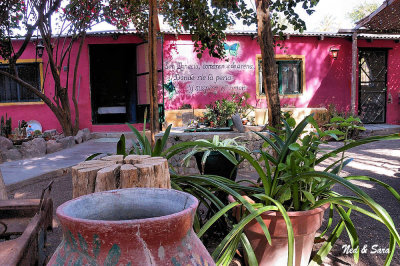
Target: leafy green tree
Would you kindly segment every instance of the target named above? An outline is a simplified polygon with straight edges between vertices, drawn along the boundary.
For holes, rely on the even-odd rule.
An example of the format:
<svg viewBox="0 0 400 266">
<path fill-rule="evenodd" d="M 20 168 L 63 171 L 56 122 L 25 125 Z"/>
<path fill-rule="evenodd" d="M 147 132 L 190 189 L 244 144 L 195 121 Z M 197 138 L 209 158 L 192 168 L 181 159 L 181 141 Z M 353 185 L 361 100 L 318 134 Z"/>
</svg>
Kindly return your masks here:
<svg viewBox="0 0 400 266">
<path fill-rule="evenodd" d="M 367 16 L 376 10 L 379 6 L 378 2 L 376 1 L 368 1 L 370 2 L 365 1 L 355 7 L 354 8 L 351 12 L 349 12 L 346 14 L 349 19 L 351 19 L 352 22 L 355 23 L 363 18 Z"/>
<path fill-rule="evenodd" d="M 41 99 L 51 110 L 58 120 L 65 135 L 75 135 L 79 129 L 79 113 L 76 93 L 79 61 L 87 30 L 104 19 L 103 4 L 101 0 L 73 0 L 69 1 L 55 0 L 5 0 L 0 3 L 0 56 L 9 63 L 9 70 L 0 70 L 0 75 L 10 78 L 27 90 Z M 45 71 L 43 84 L 47 84 L 45 79 L 52 78 L 55 92 L 45 95 L 43 89 L 31 84 L 20 78 L 16 69 L 16 63 L 31 42 L 44 45 L 44 52 L 43 56 L 47 58 L 47 63 L 44 67 Z M 22 39 L 22 46 L 14 46 L 13 40 L 16 36 Z M 73 52 L 75 42 L 79 42 L 77 50 Z M 66 73 L 61 71 L 63 66 L 67 66 Z M 47 77 L 47 69 L 50 70 L 51 76 Z M 41 37 L 34 38 L 34 33 Z M 69 99 L 72 95 L 72 105 Z"/>
</svg>

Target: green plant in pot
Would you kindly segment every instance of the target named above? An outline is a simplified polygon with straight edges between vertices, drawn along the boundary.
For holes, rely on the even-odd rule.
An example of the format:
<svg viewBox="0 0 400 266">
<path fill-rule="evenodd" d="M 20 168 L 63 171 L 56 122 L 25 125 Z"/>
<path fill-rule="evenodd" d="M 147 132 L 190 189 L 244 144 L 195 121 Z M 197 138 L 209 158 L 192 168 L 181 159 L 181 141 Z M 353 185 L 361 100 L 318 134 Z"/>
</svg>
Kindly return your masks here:
<svg viewBox="0 0 400 266">
<path fill-rule="evenodd" d="M 215 149 L 213 148 L 195 145 L 191 151 L 185 155 L 182 161 L 187 166 L 189 166 L 190 160 L 195 155 L 196 162 L 199 170 L 201 174 L 221 176 L 228 178 L 234 181 L 237 175 L 237 169 L 239 162 L 239 156 L 238 154 L 228 150 Z M 236 140 L 239 137 L 233 138 L 229 138 L 221 141 L 218 135 L 214 135 L 212 140 L 203 139 L 199 139 L 194 142 L 197 143 L 208 143 L 214 145 L 212 146 L 227 148 L 234 148 L 245 152 L 247 151 L 246 147 L 238 143 Z"/>
<path fill-rule="evenodd" d="M 355 184 L 351 180 L 367 180 L 383 187 L 399 201 L 400 196 L 393 188 L 378 180 L 365 176 L 354 176 L 340 177 L 339 172 L 352 161 L 343 154 L 349 149 L 360 145 L 380 140 L 399 139 L 399 134 L 372 137 L 356 141 L 346 142 L 342 147 L 326 152 L 319 146 L 325 141 L 321 140 L 328 135 L 339 140 L 338 134 L 346 140 L 348 138 L 339 131 L 321 131 L 312 116 L 308 116 L 293 129 L 284 121 L 285 133 L 281 135 L 270 133 L 271 139 L 260 134 L 258 135 L 265 140 L 265 147 L 270 147 L 275 151 L 271 155 L 263 150 L 257 151 L 261 156 L 257 161 L 255 154 L 234 148 L 218 147 L 209 143 L 202 143 L 201 145 L 219 150 L 227 150 L 237 153 L 251 164 L 260 178 L 259 187 L 248 187 L 214 181 L 214 185 L 233 196 L 235 200 L 221 210 L 203 226 L 198 235 L 202 235 L 217 220 L 239 204 L 243 204 L 243 209 L 235 210 L 241 212 L 238 222 L 220 243 L 213 253 L 214 259 L 223 265 L 227 264 L 241 242 L 247 255 L 249 265 L 308 265 L 316 231 L 321 226 L 324 209 L 329 208 L 328 226 L 318 238 L 324 242 L 309 264 L 314 265 L 321 264 L 323 259 L 327 256 L 340 235 L 345 232 L 348 234 L 354 253 L 354 260 L 358 261 L 360 253 L 358 236 L 350 214 L 355 211 L 384 224 L 389 231 L 389 251 L 384 265 L 389 265 L 393 257 L 396 246 L 400 244 L 400 236 L 392 219 L 386 210 Z M 332 189 L 336 185 L 342 186 L 349 190 L 351 196 L 339 194 Z M 310 122 L 316 130 L 304 134 L 304 129 Z M 283 237 L 287 238 L 279 244 L 276 240 Z M 321 171 L 314 170 L 316 166 L 324 167 Z M 204 178 L 201 182 L 212 182 Z M 335 213 L 339 219 L 332 219 Z M 310 232 L 305 226 L 311 225 Z M 246 201 L 242 194 L 248 195 Z M 307 250 L 300 250 L 303 246 Z M 350 123 L 349 127 L 356 126 Z M 280 247 L 282 250 L 273 250 Z"/>
<path fill-rule="evenodd" d="M 211 127 L 215 126 L 216 127 L 229 127 L 233 125 L 232 117 L 236 112 L 243 118 L 247 117 L 255 108 L 247 102 L 250 97 L 249 93 L 243 93 L 242 95 L 232 94 L 230 99 L 223 99 L 217 100 L 213 103 L 206 106 L 208 108 L 204 114 L 205 119 L 207 120 Z"/>
</svg>

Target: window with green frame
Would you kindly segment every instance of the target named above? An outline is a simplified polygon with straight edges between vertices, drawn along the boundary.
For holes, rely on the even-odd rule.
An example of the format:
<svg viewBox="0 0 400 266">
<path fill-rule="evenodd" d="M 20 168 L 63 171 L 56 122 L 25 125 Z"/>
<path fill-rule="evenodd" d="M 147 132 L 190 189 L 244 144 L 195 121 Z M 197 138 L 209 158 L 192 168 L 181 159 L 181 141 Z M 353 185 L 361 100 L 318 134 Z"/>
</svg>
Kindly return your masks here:
<svg viewBox="0 0 400 266">
<path fill-rule="evenodd" d="M 302 94 L 302 60 L 277 60 L 276 63 L 277 63 L 278 79 L 279 94 L 283 95 Z M 258 60 L 259 68 L 258 66 L 259 71 L 258 76 L 259 74 L 259 95 L 265 95 L 265 90 L 262 85 L 262 67 L 261 60 Z"/>
</svg>

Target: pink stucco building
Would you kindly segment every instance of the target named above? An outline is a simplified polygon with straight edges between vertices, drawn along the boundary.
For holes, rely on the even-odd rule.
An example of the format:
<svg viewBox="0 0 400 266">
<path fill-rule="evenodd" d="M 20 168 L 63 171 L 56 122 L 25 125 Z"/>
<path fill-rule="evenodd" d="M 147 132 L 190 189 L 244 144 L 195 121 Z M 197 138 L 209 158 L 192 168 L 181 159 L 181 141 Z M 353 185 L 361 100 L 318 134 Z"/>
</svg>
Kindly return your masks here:
<svg viewBox="0 0 400 266">
<path fill-rule="evenodd" d="M 350 111 L 354 107 L 366 123 L 400 124 L 400 35 L 381 35 L 359 34 L 357 38 L 357 54 L 355 98 L 352 103 L 352 47 L 354 43 L 352 33 L 307 33 L 286 35 L 285 39 L 277 41 L 283 46 L 276 48 L 276 59 L 278 64 L 282 107 L 311 108 L 326 107 L 333 103 L 338 109 Z M 149 94 L 147 88 L 147 44 L 134 33 L 118 34 L 114 32 L 90 33 L 84 44 L 78 71 L 78 101 L 80 116 L 80 128 L 88 128 L 92 131 L 124 131 L 128 129 L 124 123 L 129 122 L 140 128 L 144 109 L 149 102 Z M 226 42 L 227 60 L 219 60 L 204 54 L 200 60 L 193 51 L 193 45 L 189 35 L 180 35 L 164 32 L 163 38 L 159 40 L 159 95 L 167 113 L 180 108 L 184 105 L 199 109 L 216 100 L 237 93 L 249 92 L 252 105 L 260 109 L 266 108 L 266 101 L 260 81 L 260 49 L 254 32 L 243 32 L 229 34 Z M 15 88 L 5 77 L 0 77 L 0 116 L 7 114 L 13 118 L 13 128 L 19 120 L 38 120 L 45 130 L 54 128 L 60 131 L 61 129 L 55 117 L 47 106 L 36 98 L 26 94 L 22 88 Z M 34 69 L 34 74 L 26 75 L 32 82 L 43 83 L 45 94 L 52 98 L 53 91 L 50 70 L 46 68 L 47 58 L 35 58 L 35 44 L 31 42 L 19 62 L 22 74 L 24 67 Z M 336 59 L 332 56 L 335 50 L 339 51 Z M 15 41 L 15 46 L 21 45 L 19 41 Z"/>
</svg>

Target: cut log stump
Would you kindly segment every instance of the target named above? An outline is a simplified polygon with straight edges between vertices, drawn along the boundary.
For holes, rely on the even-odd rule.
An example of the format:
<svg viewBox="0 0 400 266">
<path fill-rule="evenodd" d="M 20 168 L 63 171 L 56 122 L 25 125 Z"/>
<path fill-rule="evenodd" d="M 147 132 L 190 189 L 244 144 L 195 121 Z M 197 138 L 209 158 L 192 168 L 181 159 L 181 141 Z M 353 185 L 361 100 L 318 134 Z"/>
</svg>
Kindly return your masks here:
<svg viewBox="0 0 400 266">
<path fill-rule="evenodd" d="M 99 160 L 86 161 L 72 167 L 73 198 L 96 192 L 123 188 L 144 187 L 167 188 L 171 188 L 170 177 L 167 160 L 162 157 L 152 157 L 145 155 L 130 155 L 124 158 L 121 154 L 104 157 Z"/>
</svg>

